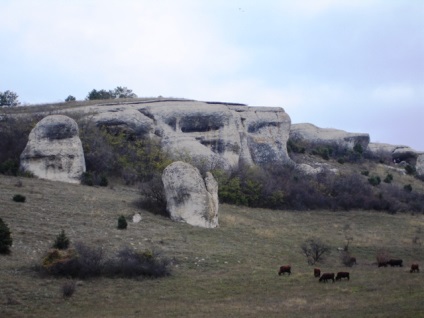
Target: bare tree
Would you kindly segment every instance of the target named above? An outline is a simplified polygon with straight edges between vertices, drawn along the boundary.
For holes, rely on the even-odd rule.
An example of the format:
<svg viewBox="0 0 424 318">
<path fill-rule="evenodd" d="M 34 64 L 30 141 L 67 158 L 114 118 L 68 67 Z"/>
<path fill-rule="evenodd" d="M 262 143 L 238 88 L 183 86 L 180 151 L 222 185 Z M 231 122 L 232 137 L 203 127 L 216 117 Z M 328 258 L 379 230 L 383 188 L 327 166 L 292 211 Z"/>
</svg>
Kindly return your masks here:
<svg viewBox="0 0 424 318">
<path fill-rule="evenodd" d="M 323 260 L 326 254 L 330 253 L 330 247 L 324 243 L 319 239 L 315 238 L 309 238 L 303 243 L 302 243 L 301 247 L 302 253 L 306 256 L 308 263 L 308 264 L 313 265 L 318 262 Z"/>
</svg>

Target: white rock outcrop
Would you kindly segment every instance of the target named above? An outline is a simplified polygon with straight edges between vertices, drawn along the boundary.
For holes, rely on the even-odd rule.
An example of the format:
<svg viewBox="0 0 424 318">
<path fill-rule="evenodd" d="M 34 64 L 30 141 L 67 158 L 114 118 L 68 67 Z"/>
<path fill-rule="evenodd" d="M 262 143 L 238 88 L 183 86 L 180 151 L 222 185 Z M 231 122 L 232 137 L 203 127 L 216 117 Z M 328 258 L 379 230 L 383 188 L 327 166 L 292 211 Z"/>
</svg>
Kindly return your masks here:
<svg viewBox="0 0 424 318">
<path fill-rule="evenodd" d="M 203 179 L 198 169 L 185 162 L 177 161 L 165 168 L 162 176 L 167 204 L 167 210 L 170 214 L 170 218 L 175 221 L 187 223 L 191 225 L 207 228 L 213 228 L 218 227 L 218 185 L 212 174 L 208 173 L 205 179 Z"/>
<path fill-rule="evenodd" d="M 80 178 L 85 170 L 85 161 L 77 123 L 69 117 L 62 115 L 52 115 L 44 118 L 34 127 L 29 136 L 29 140 L 20 158 L 21 168 L 32 173 L 37 177 L 56 181 L 72 183 L 80 183 Z"/>
<path fill-rule="evenodd" d="M 286 144 L 289 137 L 291 121 L 287 113 L 281 107 L 251 107 L 243 105 L 183 100 L 158 100 L 131 104 L 119 105 L 92 106 L 87 112 L 95 115 L 89 118 L 98 125 L 110 129 L 123 129 L 142 136 L 157 139 L 161 144 L 163 149 L 169 151 L 175 160 L 184 160 L 188 158 L 197 166 L 203 166 L 207 170 L 219 167 L 226 169 L 236 167 L 240 164 L 264 164 L 276 162 L 287 163 L 292 161 L 287 152 Z"/>
<path fill-rule="evenodd" d="M 352 133 L 337 129 L 324 128 L 320 128 L 312 124 L 308 123 L 303 123 L 301 124 L 294 124 L 291 126 L 290 137 L 291 139 L 306 142 L 310 144 L 320 144 L 331 145 L 336 144 L 347 149 L 353 149 L 356 145 L 360 145 L 364 151 L 366 149 L 370 141 L 370 136 L 366 133 Z"/>
<path fill-rule="evenodd" d="M 417 159 L 416 164 L 416 171 L 417 175 L 421 178 L 424 178 L 424 154 L 420 154 Z"/>
</svg>

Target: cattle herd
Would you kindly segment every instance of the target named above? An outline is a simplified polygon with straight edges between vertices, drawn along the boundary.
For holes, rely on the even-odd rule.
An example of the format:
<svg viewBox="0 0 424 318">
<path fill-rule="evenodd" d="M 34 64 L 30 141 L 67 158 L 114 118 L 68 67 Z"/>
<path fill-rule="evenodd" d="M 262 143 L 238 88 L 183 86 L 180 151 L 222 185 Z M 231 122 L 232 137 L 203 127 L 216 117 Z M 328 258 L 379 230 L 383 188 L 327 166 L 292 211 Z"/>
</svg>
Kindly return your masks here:
<svg viewBox="0 0 424 318">
<path fill-rule="evenodd" d="M 334 273 L 322 273 L 321 275 L 321 270 L 318 268 L 314 268 L 314 277 L 319 277 L 319 282 L 326 282 L 330 280 L 334 281 L 340 281 L 344 278 L 350 280 L 350 272 L 339 272 L 335 275 Z M 403 267 L 403 261 L 400 259 L 392 259 L 382 262 L 378 262 L 378 267 L 385 267 L 389 266 L 394 267 L 398 266 L 399 267 Z M 278 275 L 282 275 L 286 274 L 291 275 L 291 265 L 284 265 L 279 267 Z M 416 263 L 412 263 L 410 270 L 410 274 L 415 272 L 419 273 L 419 265 Z M 356 257 L 353 262 L 356 264 Z"/>
</svg>

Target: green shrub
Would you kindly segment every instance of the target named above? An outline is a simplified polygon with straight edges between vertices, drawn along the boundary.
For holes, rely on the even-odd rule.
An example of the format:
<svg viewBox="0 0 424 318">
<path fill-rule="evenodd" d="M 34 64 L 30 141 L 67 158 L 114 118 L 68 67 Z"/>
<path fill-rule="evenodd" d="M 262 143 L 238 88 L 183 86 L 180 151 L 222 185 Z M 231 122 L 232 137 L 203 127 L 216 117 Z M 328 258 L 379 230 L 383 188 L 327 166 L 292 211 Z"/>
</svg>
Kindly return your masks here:
<svg viewBox="0 0 424 318">
<path fill-rule="evenodd" d="M 106 187 L 108 186 L 108 180 L 106 176 L 103 175 L 100 177 L 99 186 Z"/>
<path fill-rule="evenodd" d="M 87 171 L 81 175 L 81 184 L 89 186 L 94 186 L 94 182 L 92 173 L 91 173 Z"/>
<path fill-rule="evenodd" d="M 376 186 L 380 184 L 381 182 L 381 180 L 379 176 L 370 176 L 372 177 L 368 178 L 369 183 L 374 186 Z"/>
<path fill-rule="evenodd" d="M 412 188 L 411 184 L 408 184 L 404 186 L 404 190 L 408 192 L 412 192 Z"/>
<path fill-rule="evenodd" d="M 66 235 L 64 230 L 62 230 L 60 234 L 57 236 L 53 245 L 53 248 L 63 250 L 68 248 L 70 243 L 69 239 Z"/>
<path fill-rule="evenodd" d="M 391 183 L 393 179 L 393 178 L 392 174 L 387 174 L 387 175 L 383 181 L 386 183 Z"/>
<path fill-rule="evenodd" d="M 366 171 L 362 171 L 361 174 L 365 176 L 369 176 L 369 172 L 367 169 Z"/>
<path fill-rule="evenodd" d="M 26 197 L 22 195 L 18 194 L 17 194 L 13 196 L 13 201 L 22 203 L 26 201 Z"/>
<path fill-rule="evenodd" d="M 3 222 L 3 221 L 0 217 L 0 254 L 9 254 L 10 252 L 10 248 L 12 245 L 13 239 L 12 241 L 11 233 L 7 224 Z"/>
<path fill-rule="evenodd" d="M 120 229 L 126 229 L 128 224 L 127 223 L 126 218 L 122 215 L 118 217 L 118 224 L 117 228 Z"/>
<path fill-rule="evenodd" d="M 405 166 L 405 170 L 408 175 L 414 175 L 416 171 L 415 167 L 412 166 L 408 164 L 408 165 Z"/>
</svg>

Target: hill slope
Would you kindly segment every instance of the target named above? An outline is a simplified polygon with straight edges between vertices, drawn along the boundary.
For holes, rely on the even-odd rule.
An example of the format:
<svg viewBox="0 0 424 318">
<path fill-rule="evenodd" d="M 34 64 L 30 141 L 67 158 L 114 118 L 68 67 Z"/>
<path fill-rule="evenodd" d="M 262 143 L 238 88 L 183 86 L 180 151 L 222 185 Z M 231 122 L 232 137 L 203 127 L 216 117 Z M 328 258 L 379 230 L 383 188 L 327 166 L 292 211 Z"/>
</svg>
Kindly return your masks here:
<svg viewBox="0 0 424 318">
<path fill-rule="evenodd" d="M 0 256 L 0 316 L 9 317 L 266 317 L 419 317 L 424 311 L 424 281 L 421 274 L 409 274 L 408 267 L 412 261 L 424 264 L 424 253 L 421 243 L 424 238 L 424 215 L 419 215 L 366 212 L 297 212 L 254 209 L 225 205 L 220 205 L 220 228 L 209 230 L 188 226 L 138 209 L 135 204 L 139 198 L 137 191 L 127 187 L 98 188 L 32 179 L 20 179 L 0 175 L 0 216 L 10 227 L 14 242 L 11 256 Z M 138 249 L 155 248 L 174 260 L 170 277 L 154 280 L 111 279 L 107 278 L 92 279 L 78 284 L 75 294 L 68 300 L 63 299 L 60 289 L 66 279 L 42 278 L 32 269 L 63 228 L 73 242 L 80 240 L 95 246 L 102 246 L 108 253 L 127 245 Z M 300 245 L 307 237 L 318 237 L 331 246 L 331 255 L 322 263 L 317 265 L 324 271 L 351 271 L 351 280 L 334 283 L 319 283 L 313 276 L 313 269 L 300 252 Z M 406 266 L 401 268 L 379 268 L 374 264 L 376 254 L 382 250 L 404 261 Z M 353 237 L 349 250 L 357 257 L 358 265 L 351 268 L 342 267 L 337 249 L 346 243 L 346 236 Z M 117 217 L 121 214 L 130 217 L 139 211 L 143 219 L 138 225 L 130 222 L 127 231 L 116 230 Z M 291 276 L 277 276 L 278 266 L 291 263 L 293 270 Z M 18 193 L 26 196 L 26 203 L 15 203 L 11 198 Z"/>
</svg>

